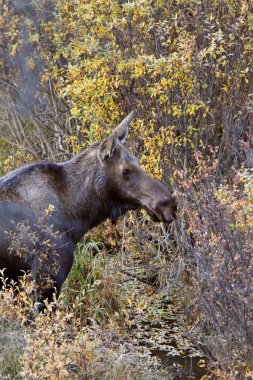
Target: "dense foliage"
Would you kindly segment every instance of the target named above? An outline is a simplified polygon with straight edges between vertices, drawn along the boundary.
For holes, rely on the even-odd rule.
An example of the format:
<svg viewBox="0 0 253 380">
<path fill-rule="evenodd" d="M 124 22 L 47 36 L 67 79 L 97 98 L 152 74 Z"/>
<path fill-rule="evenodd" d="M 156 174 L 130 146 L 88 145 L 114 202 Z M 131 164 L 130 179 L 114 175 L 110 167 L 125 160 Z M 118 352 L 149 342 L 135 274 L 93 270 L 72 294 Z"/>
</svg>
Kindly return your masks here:
<svg viewBox="0 0 253 380">
<path fill-rule="evenodd" d="M 4 173 L 22 163 L 36 159 L 64 160 L 92 142 L 103 139 L 131 109 L 137 109 L 129 144 L 130 149 L 139 156 L 144 169 L 174 188 L 179 202 L 178 220 L 166 240 L 158 243 L 151 224 L 140 214 L 135 221 L 131 215 L 127 224 L 137 232 L 135 237 L 126 234 L 126 220 L 115 234 L 107 224 L 102 237 L 99 229 L 93 239 L 111 251 L 124 250 L 142 253 L 156 269 L 151 275 L 157 285 L 171 293 L 177 291 L 190 315 L 191 333 L 223 377 L 243 376 L 253 370 L 252 354 L 253 340 L 252 302 L 253 296 L 252 271 L 253 139 L 252 134 L 253 112 L 252 76 L 253 58 L 253 10 L 251 1 L 217 0 L 153 0 L 116 1 L 100 0 L 33 0 L 21 1 L 1 0 L 0 7 L 0 172 Z M 77 297 L 79 303 L 87 289 L 76 270 L 71 281 L 83 290 Z M 102 290 L 100 299 L 114 299 L 113 294 Z M 110 304 L 103 316 L 114 312 L 115 307 Z M 73 293 L 66 294 L 69 304 L 73 303 Z M 84 306 L 91 309 L 92 301 L 85 299 Z M 115 298 L 116 310 L 123 308 Z M 121 247 L 116 241 L 120 235 L 122 239 Z M 99 310 L 106 310 L 106 301 Z M 82 319 L 82 310 L 75 315 Z"/>
</svg>

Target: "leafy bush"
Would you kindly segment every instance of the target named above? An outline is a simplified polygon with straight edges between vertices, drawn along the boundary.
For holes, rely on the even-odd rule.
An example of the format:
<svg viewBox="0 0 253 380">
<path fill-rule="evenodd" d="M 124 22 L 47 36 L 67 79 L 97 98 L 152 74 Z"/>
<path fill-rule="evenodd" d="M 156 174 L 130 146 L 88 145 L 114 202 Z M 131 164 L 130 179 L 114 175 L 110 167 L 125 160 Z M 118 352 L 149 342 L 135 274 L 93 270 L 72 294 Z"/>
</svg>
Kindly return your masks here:
<svg viewBox="0 0 253 380">
<path fill-rule="evenodd" d="M 246 372 L 252 370 L 253 340 L 253 328 L 252 309 L 253 291 L 252 244 L 253 238 L 252 231 L 253 179 L 251 170 L 244 170 L 234 173 L 231 181 L 224 180 L 220 185 L 215 180 L 215 160 L 211 168 L 206 165 L 202 174 L 184 183 L 181 199 L 182 212 L 185 217 L 184 231 L 189 231 L 184 236 L 180 235 L 178 241 L 185 253 L 187 262 L 188 282 L 188 287 L 185 293 L 188 299 L 188 305 L 191 312 L 192 332 L 195 342 L 198 342 L 210 358 L 212 364 L 234 378 L 235 374 L 244 378 Z"/>
</svg>

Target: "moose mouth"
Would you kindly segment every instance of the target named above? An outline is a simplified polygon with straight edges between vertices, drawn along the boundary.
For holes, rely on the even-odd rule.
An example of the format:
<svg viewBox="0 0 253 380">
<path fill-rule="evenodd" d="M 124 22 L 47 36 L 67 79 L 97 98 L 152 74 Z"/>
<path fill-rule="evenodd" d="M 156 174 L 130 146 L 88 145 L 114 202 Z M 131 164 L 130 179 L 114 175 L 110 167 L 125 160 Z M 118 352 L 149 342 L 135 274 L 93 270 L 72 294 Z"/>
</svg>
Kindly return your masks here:
<svg viewBox="0 0 253 380">
<path fill-rule="evenodd" d="M 159 223 L 157 222 L 163 223 L 167 225 L 171 224 L 175 219 L 168 210 L 166 210 L 159 212 L 159 213 L 153 210 L 146 206 L 144 208 L 145 210 L 151 218 L 152 220 L 153 221 Z"/>
<path fill-rule="evenodd" d="M 155 222 L 161 222 L 155 213 L 146 207 L 145 206 L 145 210 L 149 216 L 150 216 L 152 221 Z"/>
</svg>

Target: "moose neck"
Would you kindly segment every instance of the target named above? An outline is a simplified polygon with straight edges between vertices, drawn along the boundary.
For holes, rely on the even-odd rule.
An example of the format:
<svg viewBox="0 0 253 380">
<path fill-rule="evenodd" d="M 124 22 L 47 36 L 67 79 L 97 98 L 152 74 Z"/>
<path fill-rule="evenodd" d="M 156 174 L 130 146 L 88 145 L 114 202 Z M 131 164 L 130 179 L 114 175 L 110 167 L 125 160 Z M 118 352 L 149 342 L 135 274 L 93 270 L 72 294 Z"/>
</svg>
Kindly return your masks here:
<svg viewBox="0 0 253 380">
<path fill-rule="evenodd" d="M 67 197 L 66 202 L 68 205 L 68 213 L 71 219 L 71 227 L 75 236 L 75 240 L 80 240 L 84 233 L 104 220 L 112 215 L 112 220 L 117 213 L 118 207 L 116 203 L 110 198 L 108 188 L 108 180 L 97 156 L 97 144 L 94 144 L 83 152 L 63 164 L 64 170 L 66 177 L 67 188 L 66 195 Z"/>
</svg>

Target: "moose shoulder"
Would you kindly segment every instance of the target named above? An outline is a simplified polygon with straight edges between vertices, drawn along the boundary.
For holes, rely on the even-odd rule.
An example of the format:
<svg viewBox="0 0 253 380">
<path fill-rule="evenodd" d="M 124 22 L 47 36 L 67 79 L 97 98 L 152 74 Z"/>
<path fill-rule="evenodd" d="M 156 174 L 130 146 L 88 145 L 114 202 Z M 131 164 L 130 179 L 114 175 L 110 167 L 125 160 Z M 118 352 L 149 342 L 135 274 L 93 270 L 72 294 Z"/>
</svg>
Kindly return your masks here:
<svg viewBox="0 0 253 380">
<path fill-rule="evenodd" d="M 114 222 L 129 209 L 144 208 L 154 221 L 166 223 L 170 223 L 176 218 L 176 203 L 174 198 L 164 185 L 151 177 L 141 169 L 136 158 L 129 153 L 124 146 L 133 113 L 132 111 L 119 125 L 111 136 L 101 143 L 95 143 L 81 153 L 70 160 L 63 163 L 38 163 L 27 165 L 17 169 L 0 179 L 0 269 L 5 268 L 5 275 L 9 278 L 17 280 L 23 271 L 30 270 L 36 278 L 37 285 L 40 290 L 39 302 L 47 298 L 51 301 L 55 288 L 58 293 L 72 266 L 75 245 L 88 230 L 97 225 L 108 217 Z"/>
</svg>

